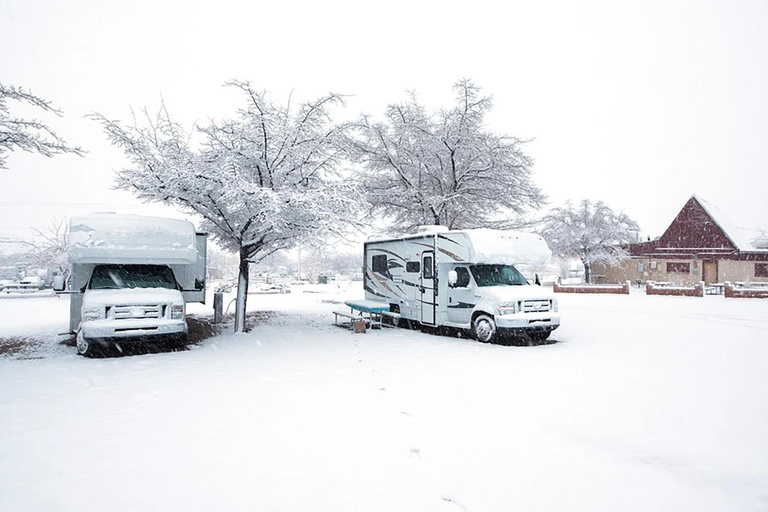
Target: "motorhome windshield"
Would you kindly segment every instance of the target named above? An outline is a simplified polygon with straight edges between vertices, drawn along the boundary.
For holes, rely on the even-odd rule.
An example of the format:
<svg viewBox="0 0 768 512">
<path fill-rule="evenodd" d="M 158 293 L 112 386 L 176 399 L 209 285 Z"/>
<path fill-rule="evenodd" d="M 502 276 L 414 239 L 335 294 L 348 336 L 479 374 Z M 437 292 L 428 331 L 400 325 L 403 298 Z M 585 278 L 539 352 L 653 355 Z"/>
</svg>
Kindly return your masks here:
<svg viewBox="0 0 768 512">
<path fill-rule="evenodd" d="M 471 265 L 470 270 L 476 282 L 478 287 L 495 286 L 524 285 L 529 283 L 512 265 Z"/>
<path fill-rule="evenodd" d="M 177 289 L 178 287 L 172 271 L 169 267 L 160 265 L 99 265 L 94 268 L 89 286 L 90 289 L 113 289 L 136 288 L 156 288 Z"/>
</svg>

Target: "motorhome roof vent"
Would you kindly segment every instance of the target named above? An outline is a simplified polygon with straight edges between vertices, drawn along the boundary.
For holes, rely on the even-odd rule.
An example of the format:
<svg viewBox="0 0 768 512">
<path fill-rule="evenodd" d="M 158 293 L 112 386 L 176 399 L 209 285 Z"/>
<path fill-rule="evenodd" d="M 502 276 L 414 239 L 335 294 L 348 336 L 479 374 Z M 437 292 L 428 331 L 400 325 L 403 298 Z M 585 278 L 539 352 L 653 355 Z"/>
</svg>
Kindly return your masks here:
<svg viewBox="0 0 768 512">
<path fill-rule="evenodd" d="M 437 225 L 422 225 L 418 227 L 417 232 L 419 234 L 425 234 L 441 232 L 446 232 L 450 230 L 447 226 Z"/>
</svg>

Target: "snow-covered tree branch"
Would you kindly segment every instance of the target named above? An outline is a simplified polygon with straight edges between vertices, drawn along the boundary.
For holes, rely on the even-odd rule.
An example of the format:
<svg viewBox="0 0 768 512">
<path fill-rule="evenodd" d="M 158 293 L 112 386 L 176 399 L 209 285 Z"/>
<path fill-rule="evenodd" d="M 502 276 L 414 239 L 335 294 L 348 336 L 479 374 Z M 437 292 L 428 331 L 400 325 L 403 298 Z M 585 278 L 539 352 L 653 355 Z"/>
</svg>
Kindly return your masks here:
<svg viewBox="0 0 768 512">
<path fill-rule="evenodd" d="M 359 209 L 359 195 L 351 183 L 340 176 L 347 137 L 347 127 L 333 122 L 330 108 L 344 103 L 340 96 L 332 94 L 302 104 L 297 109 L 272 103 L 266 93 L 254 90 L 248 82 L 229 82 L 229 86 L 239 89 L 245 95 L 245 104 L 235 118 L 197 128 L 197 133 L 203 136 L 202 144 L 194 148 L 187 132 L 175 121 L 163 105 L 155 116 L 143 111 L 144 121 L 127 126 L 96 113 L 93 118 L 100 122 L 111 142 L 124 150 L 132 165 L 117 172 L 117 188 L 133 191 L 140 199 L 162 202 L 179 207 L 202 218 L 201 227 L 211 233 L 222 246 L 238 253 L 240 261 L 235 330 L 240 333 L 244 327 L 249 265 L 278 250 L 290 248 L 310 238 L 339 234 L 353 222 Z"/>
<path fill-rule="evenodd" d="M 524 140 L 492 133 L 484 126 L 484 117 L 492 108 L 491 97 L 481 95 L 481 89 L 466 78 L 455 85 L 456 103 L 451 109 L 428 112 L 413 94 L 406 103 L 389 105 L 383 122 L 376 122 L 366 115 L 357 123 L 356 137 L 353 145 L 356 158 L 364 167 L 364 190 L 374 213 L 382 214 L 392 221 L 394 231 L 406 232 L 422 224 L 439 224 L 454 228 L 491 227 L 511 227 L 520 223 L 520 216 L 543 205 L 544 196 L 532 180 L 532 161 L 523 151 Z"/>
<path fill-rule="evenodd" d="M 6 168 L 6 152 L 18 149 L 29 152 L 36 152 L 48 157 L 64 153 L 72 153 L 82 156 L 85 152 L 80 148 L 70 146 L 49 127 L 41 121 L 34 119 L 25 119 L 13 116 L 8 105 L 8 100 L 13 100 L 25 103 L 46 112 L 61 116 L 62 112 L 52 107 L 50 102 L 20 88 L 0 84 L 0 169 Z"/>
<path fill-rule="evenodd" d="M 585 281 L 591 282 L 591 263 L 605 261 L 603 262 L 615 263 L 627 256 L 626 252 L 621 246 L 636 239 L 636 234 L 639 228 L 638 224 L 623 212 L 616 213 L 601 201 L 594 203 L 583 199 L 577 208 L 569 201 L 562 207 L 553 209 L 543 220 L 542 236 L 546 239 L 554 255 L 567 257 L 579 256 L 585 268 Z"/>
</svg>

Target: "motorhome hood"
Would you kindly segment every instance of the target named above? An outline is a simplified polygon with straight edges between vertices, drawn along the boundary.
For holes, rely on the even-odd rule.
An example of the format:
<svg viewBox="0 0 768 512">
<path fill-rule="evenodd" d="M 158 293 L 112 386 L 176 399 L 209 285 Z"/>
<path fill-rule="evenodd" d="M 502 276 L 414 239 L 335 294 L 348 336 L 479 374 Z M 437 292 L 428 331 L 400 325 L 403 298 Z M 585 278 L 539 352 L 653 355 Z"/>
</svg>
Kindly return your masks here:
<svg viewBox="0 0 768 512">
<path fill-rule="evenodd" d="M 83 307 L 94 307 L 112 305 L 149 305 L 167 303 L 183 303 L 184 300 L 180 291 L 174 289 L 156 288 L 128 288 L 124 289 L 89 290 L 85 293 L 83 301 Z"/>
<path fill-rule="evenodd" d="M 481 287 L 477 288 L 484 299 L 496 303 L 526 299 L 552 299 L 553 295 L 551 290 L 534 285 L 515 285 L 513 286 L 503 286 Z"/>
</svg>

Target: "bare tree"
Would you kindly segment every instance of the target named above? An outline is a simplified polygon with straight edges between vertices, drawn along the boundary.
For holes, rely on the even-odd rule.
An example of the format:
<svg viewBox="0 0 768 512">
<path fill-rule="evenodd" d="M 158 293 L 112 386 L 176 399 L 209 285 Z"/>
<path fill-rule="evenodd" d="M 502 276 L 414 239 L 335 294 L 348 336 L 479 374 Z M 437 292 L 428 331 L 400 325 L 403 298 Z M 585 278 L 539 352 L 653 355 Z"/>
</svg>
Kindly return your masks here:
<svg viewBox="0 0 768 512">
<path fill-rule="evenodd" d="M 81 148 L 70 146 L 49 127 L 41 121 L 34 119 L 25 119 L 12 116 L 8 104 L 8 99 L 26 103 L 43 111 L 62 116 L 62 112 L 52 107 L 50 102 L 20 88 L 0 84 L 0 169 L 6 168 L 6 152 L 20 149 L 29 152 L 36 152 L 48 157 L 64 153 L 72 153 L 81 156 L 85 153 Z"/>
<path fill-rule="evenodd" d="M 35 267 L 58 270 L 64 274 L 69 271 L 68 252 L 68 245 L 69 225 L 67 217 L 60 220 L 53 218 L 49 225 L 41 228 L 32 228 L 33 240 L 27 240 L 20 238 L 0 239 L 0 243 L 6 243 L 22 250 L 16 257 L 22 259 L 29 264 Z"/>
<path fill-rule="evenodd" d="M 242 332 L 244 325 L 250 263 L 255 263 L 278 250 L 290 248 L 307 239 L 341 231 L 354 216 L 359 204 L 358 195 L 347 180 L 338 179 L 347 136 L 345 126 L 333 122 L 329 109 L 344 102 L 340 96 L 332 94 L 304 103 L 294 110 L 289 102 L 284 106 L 273 103 L 264 92 L 255 91 L 248 82 L 230 82 L 230 86 L 237 88 L 244 94 L 246 103 L 234 119 L 217 122 L 211 121 L 196 132 L 204 139 L 199 149 L 190 144 L 190 136 L 170 115 L 164 105 L 154 117 L 146 112 L 143 127 L 135 119 L 132 127 L 96 114 L 92 117 L 101 123 L 111 142 L 124 150 L 132 165 L 117 172 L 117 188 L 134 192 L 141 199 L 171 204 L 202 217 L 202 227 L 211 233 L 221 246 L 240 254 L 235 331 Z"/>
<path fill-rule="evenodd" d="M 620 246 L 635 240 L 636 234 L 639 228 L 637 223 L 622 212 L 616 213 L 601 201 L 594 203 L 583 199 L 577 208 L 570 201 L 560 208 L 554 208 L 543 220 L 542 234 L 555 255 L 567 257 L 579 256 L 585 268 L 585 280 L 591 283 L 591 263 L 603 261 L 611 263 L 619 261 L 627 256 L 626 251 Z"/>
<path fill-rule="evenodd" d="M 540 207 L 545 197 L 532 181 L 532 161 L 523 151 L 524 140 L 492 133 L 484 125 L 485 116 L 492 108 L 492 97 L 481 95 L 481 89 L 466 78 L 455 85 L 456 103 L 451 109 L 430 112 L 419 103 L 414 93 L 407 102 L 388 106 L 384 122 L 375 122 L 367 115 L 359 121 L 354 146 L 356 158 L 363 166 L 364 191 L 374 213 L 383 214 L 393 222 L 392 232 L 405 232 L 423 224 L 436 224 L 456 228 L 489 227 L 512 227 L 520 223 L 519 216 Z"/>
</svg>

